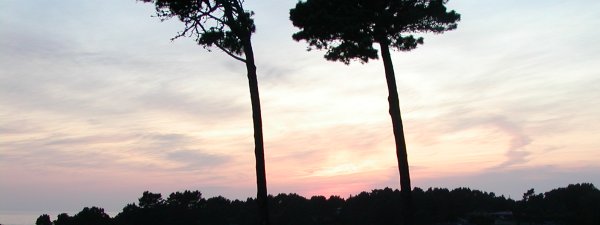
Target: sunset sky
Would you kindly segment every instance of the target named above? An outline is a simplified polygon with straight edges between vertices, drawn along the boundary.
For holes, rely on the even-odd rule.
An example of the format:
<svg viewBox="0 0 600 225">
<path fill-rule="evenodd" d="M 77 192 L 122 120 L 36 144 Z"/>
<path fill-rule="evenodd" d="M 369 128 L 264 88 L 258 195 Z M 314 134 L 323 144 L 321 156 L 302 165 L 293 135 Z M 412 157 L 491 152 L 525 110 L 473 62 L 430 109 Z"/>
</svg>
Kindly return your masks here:
<svg viewBox="0 0 600 225">
<path fill-rule="evenodd" d="M 252 124 L 248 86 L 244 65 L 216 49 L 210 53 L 187 38 L 169 41 L 183 26 L 176 20 L 162 22 L 154 16 L 154 6 L 131 0 L 0 0 L 0 223 L 9 224 L 15 212 L 49 213 L 78 211 L 85 206 L 98 206 L 117 213 L 128 203 L 136 202 L 144 190 L 168 194 L 175 191 L 199 190 L 207 197 L 221 195 L 231 199 L 244 199 L 255 196 L 255 183 Z M 413 186 L 455 188 L 464 186 L 518 199 L 530 187 L 542 192 L 572 183 L 588 182 L 600 186 L 600 29 L 600 0 L 533 0 L 451 0 L 447 6 L 463 15 L 458 29 L 441 35 L 425 34 L 425 44 L 413 51 L 393 53 L 402 113 L 404 121 Z M 247 0 L 246 8 L 254 11 L 257 28 L 253 41 L 256 56 L 264 126 L 268 186 L 270 194 L 297 193 L 305 196 L 338 195 L 344 197 L 377 188 L 400 188 L 383 67 L 381 60 L 348 65 L 324 60 L 322 51 L 306 51 L 307 43 L 292 41 L 291 34 L 297 31 L 288 20 L 289 9 L 295 6 L 296 0 Z"/>
</svg>

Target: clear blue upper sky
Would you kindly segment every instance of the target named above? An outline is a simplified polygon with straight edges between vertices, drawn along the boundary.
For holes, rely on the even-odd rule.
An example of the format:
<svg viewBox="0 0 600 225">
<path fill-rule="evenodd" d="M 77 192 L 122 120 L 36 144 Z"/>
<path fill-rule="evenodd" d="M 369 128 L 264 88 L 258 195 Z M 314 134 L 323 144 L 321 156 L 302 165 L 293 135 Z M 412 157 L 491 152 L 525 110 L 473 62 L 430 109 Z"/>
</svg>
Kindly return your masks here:
<svg viewBox="0 0 600 225">
<path fill-rule="evenodd" d="M 98 206 L 110 211 L 120 211 L 125 204 L 133 202 L 146 190 L 165 194 L 186 189 L 200 190 L 207 196 L 222 195 L 231 199 L 251 197 L 255 193 L 252 128 L 248 87 L 244 66 L 216 49 L 210 53 L 195 44 L 191 39 L 169 40 L 182 28 L 178 21 L 158 22 L 152 5 L 120 0 L 0 0 L 0 211 L 25 211 L 37 213 L 78 211 L 85 206 Z M 451 188 L 465 186 L 519 199 L 529 187 L 541 191 L 580 182 L 600 183 L 600 30 L 600 1 L 531 0 L 525 1 L 452 0 L 447 6 L 463 15 L 458 29 L 441 35 L 425 35 L 425 44 L 412 52 L 394 53 L 393 58 L 396 71 L 414 186 Z M 382 61 L 347 65 L 325 61 L 319 51 L 306 52 L 306 43 L 293 42 L 290 35 L 297 30 L 288 21 L 288 12 L 297 0 L 247 1 L 247 8 L 256 12 L 257 31 L 254 37 L 264 122 L 269 193 L 293 192 L 305 195 L 347 195 L 376 188 L 399 187 Z M 7 214 L 0 214 L 0 224 L 8 223 Z"/>
</svg>

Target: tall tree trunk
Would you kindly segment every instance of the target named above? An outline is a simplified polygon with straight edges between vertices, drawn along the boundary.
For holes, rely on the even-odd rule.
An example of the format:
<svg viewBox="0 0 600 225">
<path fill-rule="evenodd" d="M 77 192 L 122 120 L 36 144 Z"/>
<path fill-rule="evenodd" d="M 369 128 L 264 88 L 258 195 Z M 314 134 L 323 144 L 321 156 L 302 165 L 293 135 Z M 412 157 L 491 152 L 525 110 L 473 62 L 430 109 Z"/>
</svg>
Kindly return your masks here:
<svg viewBox="0 0 600 225">
<path fill-rule="evenodd" d="M 380 44 L 385 71 L 389 95 L 388 99 L 389 105 L 389 113 L 392 119 L 393 131 L 395 139 L 396 151 L 399 172 L 402 201 L 402 205 L 403 225 L 411 225 L 413 221 L 413 209 L 409 168 L 406 145 L 401 115 L 394 70 L 390 54 L 388 43 L 385 41 L 381 41 Z"/>
<path fill-rule="evenodd" d="M 266 175 L 264 151 L 261 110 L 258 85 L 256 69 L 253 51 L 249 35 L 244 42 L 244 50 L 246 58 L 246 62 L 247 74 L 249 82 L 249 86 L 251 101 L 254 133 L 255 151 L 256 172 L 257 190 L 258 216 L 259 225 L 270 225 L 267 200 L 267 192 Z"/>
</svg>

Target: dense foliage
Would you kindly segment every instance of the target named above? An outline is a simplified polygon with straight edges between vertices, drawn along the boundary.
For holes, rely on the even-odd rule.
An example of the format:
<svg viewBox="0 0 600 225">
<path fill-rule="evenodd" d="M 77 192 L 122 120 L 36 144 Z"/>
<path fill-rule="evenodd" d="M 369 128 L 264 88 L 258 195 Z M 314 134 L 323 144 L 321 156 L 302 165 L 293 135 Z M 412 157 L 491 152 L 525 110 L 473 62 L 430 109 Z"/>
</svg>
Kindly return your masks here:
<svg viewBox="0 0 600 225">
<path fill-rule="evenodd" d="M 438 224 L 460 220 L 464 224 L 493 224 L 503 214 L 505 222 L 528 224 L 552 221 L 559 224 L 596 225 L 600 224 L 600 191 L 591 184 L 584 183 L 556 189 L 542 194 L 535 194 L 532 189 L 525 193 L 523 200 L 517 201 L 491 193 L 465 188 L 450 190 L 444 188 L 414 189 L 413 195 L 416 206 L 415 224 Z M 52 223 L 48 215 L 42 215 L 36 220 L 36 225 L 185 225 L 203 224 L 218 225 L 242 224 L 257 224 L 255 199 L 250 198 L 244 201 L 227 199 L 219 196 L 205 199 L 199 191 L 172 192 L 165 200 L 160 193 L 144 192 L 137 203 L 128 204 L 116 217 L 110 218 L 101 208 L 93 207 L 84 209 L 73 216 L 61 214 Z M 400 191 L 387 188 L 362 193 L 344 199 L 338 196 L 315 196 L 308 199 L 296 194 L 281 194 L 269 197 L 270 208 L 272 209 L 271 220 L 273 224 L 284 225 L 325 225 L 332 224 L 357 225 L 380 224 L 390 225 L 399 224 Z"/>
<path fill-rule="evenodd" d="M 419 44 L 423 44 L 423 38 L 414 36 L 413 34 L 426 32 L 439 33 L 455 29 L 460 18 L 459 14 L 454 11 L 448 11 L 445 6 L 447 0 L 398 0 L 394 1 L 386 0 L 308 0 L 298 2 L 295 8 L 290 10 L 290 19 L 300 30 L 292 36 L 297 41 L 305 40 L 313 48 L 327 50 L 325 56 L 327 60 L 344 62 L 348 64 L 353 58 L 363 62 L 378 58 L 377 50 L 373 47 L 375 43 L 380 43 L 400 51 L 409 51 L 416 48 Z"/>
<path fill-rule="evenodd" d="M 534 223 L 540 223 L 544 221 L 555 221 L 564 224 L 592 224 L 596 225 L 600 224 L 600 191 L 594 185 L 587 183 L 582 184 L 573 184 L 563 188 L 555 189 L 549 192 L 536 194 L 533 188 L 529 190 L 523 195 L 523 200 L 519 202 L 515 210 L 515 215 L 521 220 L 528 221 Z"/>
</svg>

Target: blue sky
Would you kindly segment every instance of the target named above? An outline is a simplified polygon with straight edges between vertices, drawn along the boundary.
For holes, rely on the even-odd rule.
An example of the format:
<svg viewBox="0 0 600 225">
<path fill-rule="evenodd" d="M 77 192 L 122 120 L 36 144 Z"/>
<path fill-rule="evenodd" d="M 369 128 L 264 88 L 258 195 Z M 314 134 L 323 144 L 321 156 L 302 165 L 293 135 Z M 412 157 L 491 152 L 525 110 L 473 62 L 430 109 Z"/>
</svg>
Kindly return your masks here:
<svg viewBox="0 0 600 225">
<path fill-rule="evenodd" d="M 158 22 L 152 6 L 132 1 L 101 0 L 80 1 L 2 0 L 0 4 L 0 197 L 0 211 L 54 212 L 79 210 L 85 206 L 98 206 L 117 212 L 127 203 L 135 202 L 144 190 L 166 193 L 187 189 L 198 189 L 208 196 L 222 195 L 229 198 L 254 197 L 253 146 L 248 86 L 244 66 L 215 49 L 211 53 L 196 45 L 190 39 L 170 40 L 182 27 L 177 21 Z M 529 188 L 543 191 L 577 182 L 600 183 L 600 137 L 600 31 L 600 2 L 591 0 L 573 1 L 493 1 L 453 0 L 447 6 L 463 15 L 458 29 L 441 35 L 425 34 L 425 44 L 413 52 L 393 53 L 414 187 L 455 187 L 466 186 L 518 198 Z M 344 197 L 364 190 L 398 186 L 398 180 L 382 62 L 342 64 L 325 61 L 319 51 L 306 52 L 306 43 L 292 41 L 291 34 L 296 31 L 286 17 L 296 1 L 248 1 L 247 8 L 254 11 L 257 28 L 254 38 L 263 111 L 269 193 L 294 192 L 307 196 L 336 194 Z M 0 223 L 5 223 L 6 215 L 0 215 Z"/>
</svg>

